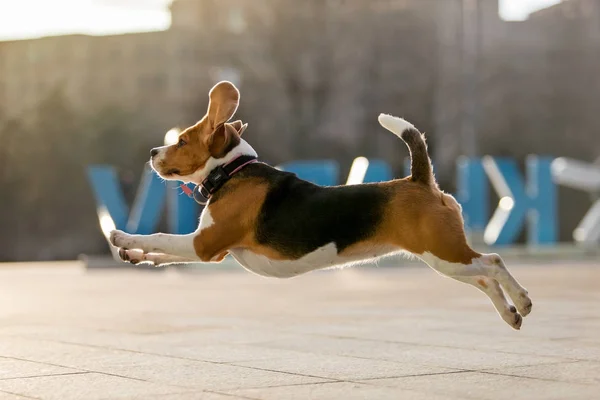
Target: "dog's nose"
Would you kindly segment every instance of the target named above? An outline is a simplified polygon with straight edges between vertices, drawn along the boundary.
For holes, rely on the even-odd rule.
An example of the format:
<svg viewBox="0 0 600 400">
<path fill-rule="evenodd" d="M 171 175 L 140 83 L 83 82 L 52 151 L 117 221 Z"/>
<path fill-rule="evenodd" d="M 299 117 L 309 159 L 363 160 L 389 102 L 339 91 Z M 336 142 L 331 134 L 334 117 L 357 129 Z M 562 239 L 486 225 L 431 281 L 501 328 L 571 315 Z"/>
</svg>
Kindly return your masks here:
<svg viewBox="0 0 600 400">
<path fill-rule="evenodd" d="M 153 157 L 159 153 L 159 150 L 157 149 L 152 149 L 151 152 L 151 157 Z"/>
</svg>

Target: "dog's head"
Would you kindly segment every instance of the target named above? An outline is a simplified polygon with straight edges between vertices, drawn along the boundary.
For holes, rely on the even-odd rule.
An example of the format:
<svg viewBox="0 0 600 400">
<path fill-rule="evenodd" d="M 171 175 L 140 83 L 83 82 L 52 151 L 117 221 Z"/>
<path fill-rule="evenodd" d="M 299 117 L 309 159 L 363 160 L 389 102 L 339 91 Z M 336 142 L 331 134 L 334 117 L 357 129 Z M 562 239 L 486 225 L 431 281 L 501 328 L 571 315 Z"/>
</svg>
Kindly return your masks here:
<svg viewBox="0 0 600 400">
<path fill-rule="evenodd" d="M 215 161 L 223 158 L 241 142 L 240 137 L 247 125 L 240 121 L 228 122 L 236 112 L 239 102 L 240 95 L 238 90 L 231 82 L 223 81 L 215 85 L 209 92 L 209 104 L 207 114 L 197 123 L 181 132 L 175 144 L 155 148 L 151 150 L 151 167 L 163 178 L 169 180 L 179 180 L 187 182 L 201 183 L 215 165 Z"/>
</svg>

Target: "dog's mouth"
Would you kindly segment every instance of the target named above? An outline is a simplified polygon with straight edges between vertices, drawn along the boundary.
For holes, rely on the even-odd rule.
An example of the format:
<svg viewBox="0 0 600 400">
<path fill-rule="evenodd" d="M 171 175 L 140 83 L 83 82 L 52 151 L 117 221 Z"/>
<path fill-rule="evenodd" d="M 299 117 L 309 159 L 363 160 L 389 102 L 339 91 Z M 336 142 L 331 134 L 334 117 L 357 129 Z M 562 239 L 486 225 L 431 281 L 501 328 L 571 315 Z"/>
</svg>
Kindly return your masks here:
<svg viewBox="0 0 600 400">
<path fill-rule="evenodd" d="M 168 176 L 176 175 L 180 175 L 180 170 L 178 169 L 168 169 L 165 173 L 165 175 L 170 175 Z"/>
<path fill-rule="evenodd" d="M 166 166 L 161 162 L 157 162 L 153 159 L 151 159 L 150 162 L 151 167 L 160 175 L 164 178 L 175 176 L 180 176 L 181 174 L 181 170 L 176 168 L 166 168 Z"/>
</svg>

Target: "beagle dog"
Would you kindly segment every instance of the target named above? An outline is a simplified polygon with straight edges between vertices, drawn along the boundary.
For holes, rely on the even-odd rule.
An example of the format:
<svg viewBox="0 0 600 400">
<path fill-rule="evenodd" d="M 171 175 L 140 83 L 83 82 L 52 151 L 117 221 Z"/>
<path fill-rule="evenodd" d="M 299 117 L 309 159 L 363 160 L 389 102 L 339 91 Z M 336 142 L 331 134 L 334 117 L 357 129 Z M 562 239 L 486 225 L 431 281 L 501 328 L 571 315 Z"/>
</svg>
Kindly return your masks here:
<svg viewBox="0 0 600 400">
<path fill-rule="evenodd" d="M 281 278 L 293 277 L 313 270 L 366 262 L 388 255 L 409 253 L 419 258 L 439 273 L 476 287 L 487 295 L 504 321 L 516 330 L 520 328 L 523 317 L 531 313 L 532 303 L 526 291 L 509 272 L 500 256 L 475 252 L 467 243 L 460 206 L 452 196 L 440 190 L 435 180 L 423 135 L 410 123 L 400 118 L 383 114 L 379 116 L 380 124 L 403 140 L 408 146 L 411 157 L 411 176 L 386 182 L 345 186 L 321 187 L 257 161 L 257 153 L 241 136 L 247 126 L 240 121 L 230 122 L 238 107 L 240 96 L 238 89 L 230 82 L 222 81 L 210 90 L 207 114 L 197 123 L 181 132 L 178 143 L 151 149 L 151 166 L 162 178 L 197 184 L 193 194 L 196 200 L 206 205 L 202 212 L 197 230 L 191 234 L 177 235 L 160 233 L 149 235 L 133 235 L 117 230 L 111 232 L 110 242 L 118 248 L 121 259 L 133 263 L 145 262 L 157 265 L 193 262 L 221 262 L 228 253 L 246 269 L 260 275 Z M 505 292 L 514 305 L 508 301 Z"/>
</svg>

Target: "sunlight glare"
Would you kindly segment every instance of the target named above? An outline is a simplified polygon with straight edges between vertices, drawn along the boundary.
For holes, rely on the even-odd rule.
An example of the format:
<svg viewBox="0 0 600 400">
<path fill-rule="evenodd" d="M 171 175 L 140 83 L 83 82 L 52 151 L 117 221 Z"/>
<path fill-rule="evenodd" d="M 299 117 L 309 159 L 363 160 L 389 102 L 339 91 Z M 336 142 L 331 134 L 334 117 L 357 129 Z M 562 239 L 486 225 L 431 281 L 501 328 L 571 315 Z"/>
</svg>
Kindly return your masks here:
<svg viewBox="0 0 600 400">
<path fill-rule="evenodd" d="M 499 202 L 499 207 L 503 209 L 504 210 L 510 211 L 514 206 L 514 199 L 508 196 L 505 196 L 501 198 Z"/>
<path fill-rule="evenodd" d="M 359 184 L 363 183 L 369 164 L 368 158 L 362 157 L 357 157 L 353 162 L 347 180 L 346 185 L 352 185 Z"/>
<path fill-rule="evenodd" d="M 100 35 L 142 31 L 166 30 L 170 24 L 170 15 L 168 9 L 169 0 L 155 0 L 151 7 L 142 8 L 131 4 L 111 2 L 107 3 L 103 0 L 20 0 L 3 3 L 0 14 L 0 40 L 8 40 L 77 33 L 84 34 Z"/>
<path fill-rule="evenodd" d="M 108 239 L 110 235 L 110 232 L 116 229 L 116 226 L 114 222 L 107 209 L 101 206 L 97 211 L 98 216 L 101 229 L 105 237 Z"/>
<path fill-rule="evenodd" d="M 180 131 L 180 130 L 176 128 L 172 128 L 165 134 L 164 141 L 164 145 L 169 146 L 167 145 L 172 145 L 178 142 Z"/>
</svg>

